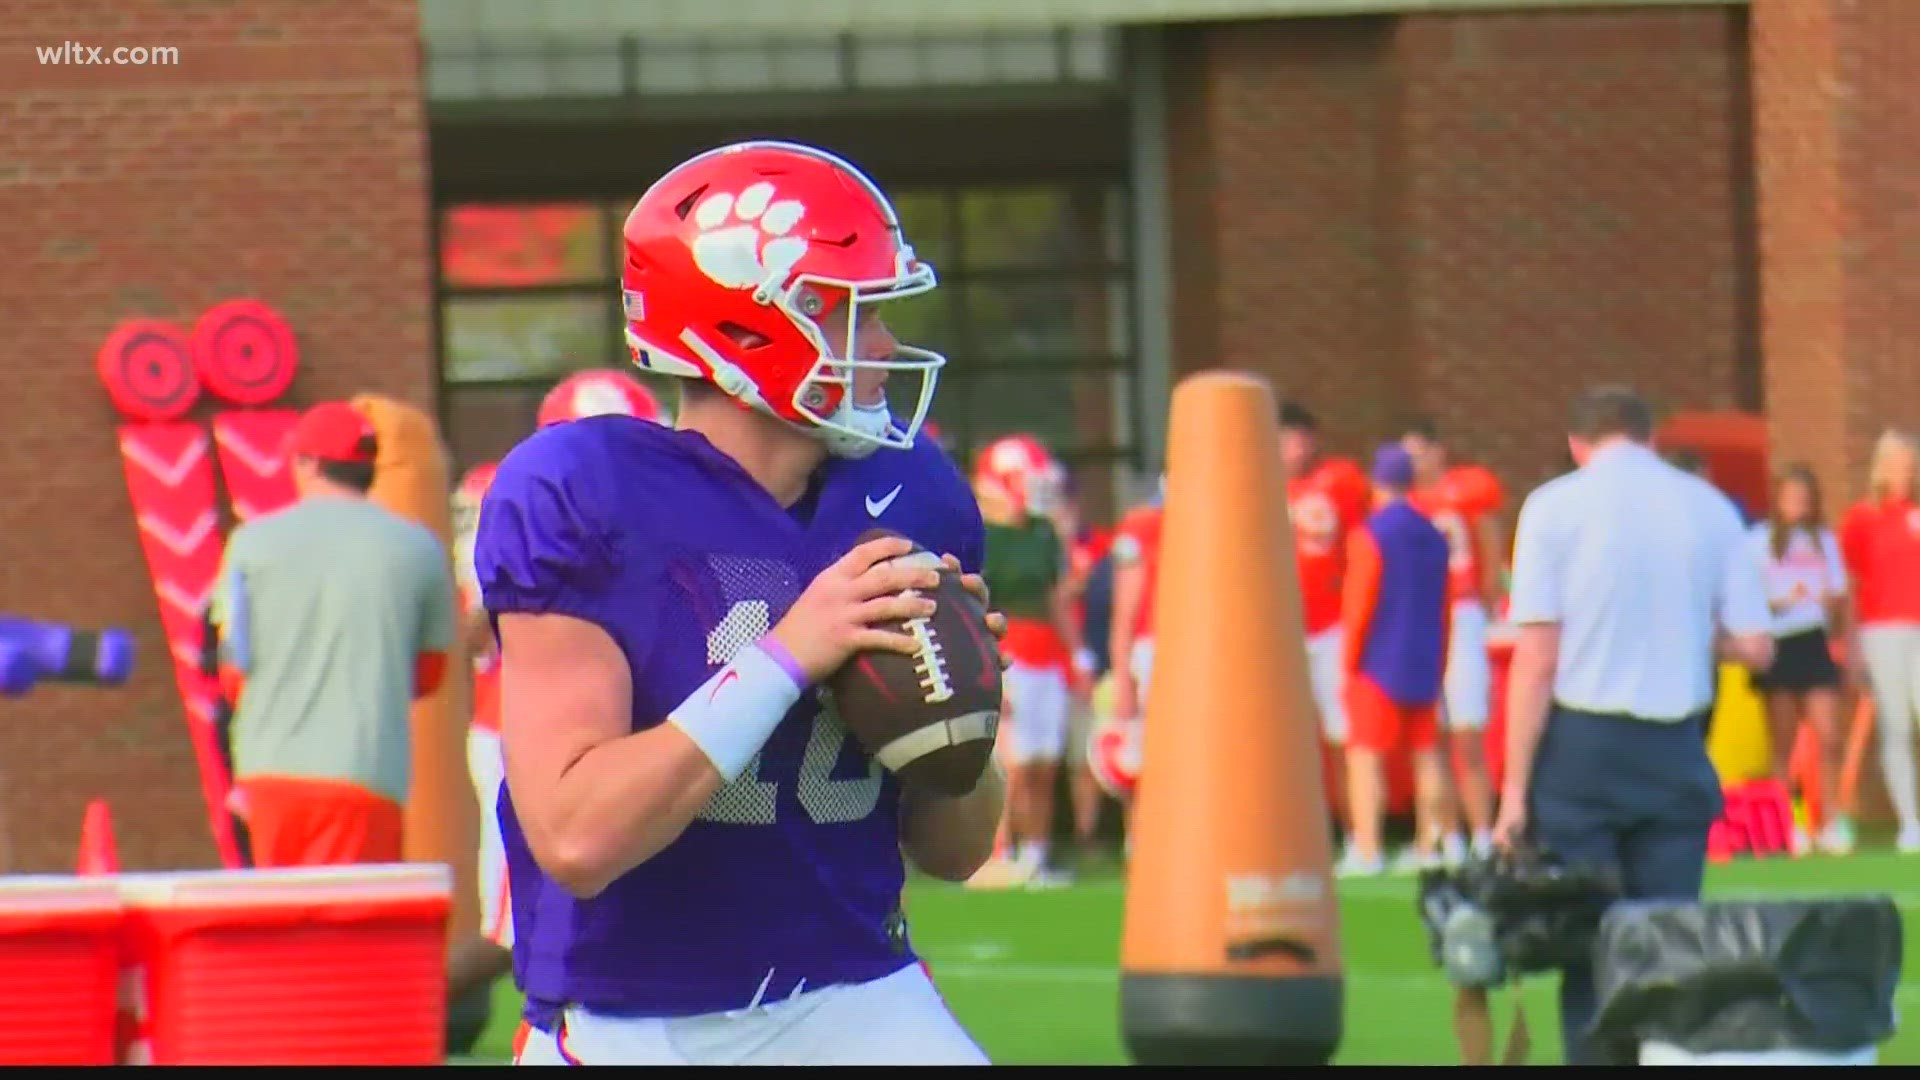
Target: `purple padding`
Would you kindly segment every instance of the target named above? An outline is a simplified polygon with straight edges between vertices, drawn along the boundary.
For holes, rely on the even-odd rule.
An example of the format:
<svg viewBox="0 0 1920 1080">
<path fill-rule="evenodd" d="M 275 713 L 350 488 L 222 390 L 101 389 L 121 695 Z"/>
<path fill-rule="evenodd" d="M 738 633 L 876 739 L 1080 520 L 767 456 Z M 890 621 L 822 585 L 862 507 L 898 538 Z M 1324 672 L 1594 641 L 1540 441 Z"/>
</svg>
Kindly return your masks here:
<svg viewBox="0 0 1920 1080">
<path fill-rule="evenodd" d="M 124 629 L 107 629 L 100 633 L 95 664 L 96 675 L 102 684 L 117 685 L 125 682 L 132 674 L 135 658 L 135 646 L 132 634 Z"/>
<path fill-rule="evenodd" d="M 133 640 L 128 630 L 112 629 L 97 632 L 80 630 L 58 623 L 40 622 L 13 616 L 0 616 L 0 641 L 23 652 L 36 667 L 34 681 L 100 686 L 124 684 L 131 672 L 134 658 Z"/>
<path fill-rule="evenodd" d="M 57 678 L 68 669 L 70 652 L 74 635 L 72 629 L 60 624 L 43 622 L 12 616 L 0 616 L 0 640 L 25 651 L 36 666 L 41 677 Z"/>
<path fill-rule="evenodd" d="M 14 642 L 0 640 L 0 696 L 21 696 L 32 688 L 37 676 L 37 666 L 29 652 Z"/>
</svg>

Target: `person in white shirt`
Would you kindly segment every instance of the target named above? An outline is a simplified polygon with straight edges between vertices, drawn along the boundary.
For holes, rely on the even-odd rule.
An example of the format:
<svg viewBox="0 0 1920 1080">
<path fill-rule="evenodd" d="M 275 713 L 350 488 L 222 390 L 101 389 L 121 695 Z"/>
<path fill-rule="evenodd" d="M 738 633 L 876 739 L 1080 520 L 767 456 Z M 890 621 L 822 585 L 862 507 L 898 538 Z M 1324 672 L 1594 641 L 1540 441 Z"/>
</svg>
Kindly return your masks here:
<svg viewBox="0 0 1920 1080">
<path fill-rule="evenodd" d="M 1853 850 L 1853 822 L 1839 810 L 1837 796 L 1844 745 L 1839 715 L 1841 674 L 1830 649 L 1833 624 L 1849 593 L 1836 534 L 1825 524 L 1818 482 L 1809 466 L 1796 463 L 1784 469 L 1777 482 L 1768 518 L 1750 528 L 1745 546 L 1746 556 L 1765 573 L 1775 651 L 1774 665 L 1753 678 L 1754 687 L 1764 694 L 1775 778 L 1790 782 L 1790 758 L 1803 722 L 1812 729 L 1820 747 L 1819 802 L 1827 818 L 1817 840 L 1820 850 L 1839 855 Z M 1795 833 L 1796 851 L 1807 848 L 1806 837 Z"/>
<path fill-rule="evenodd" d="M 1637 394 L 1623 387 L 1600 387 L 1581 396 L 1574 409 L 1567 443 L 1578 468 L 1533 490 L 1518 515 L 1509 617 L 1518 632 L 1509 677 L 1506 768 L 1494 837 L 1504 849 L 1530 841 L 1572 864 L 1617 869 L 1627 898 L 1694 900 L 1700 895 L 1710 826 L 1723 810 L 1721 789 L 1702 736 L 1714 684 L 1716 651 L 1762 670 L 1772 662 L 1771 618 L 1760 568 L 1740 553 L 1745 529 L 1731 501 L 1709 483 L 1672 466 L 1650 449 L 1652 411 Z M 1559 1001 L 1566 1063 L 1593 1064 L 1602 1058 L 1586 1037 L 1597 1006 L 1590 964 L 1563 970 Z"/>
</svg>

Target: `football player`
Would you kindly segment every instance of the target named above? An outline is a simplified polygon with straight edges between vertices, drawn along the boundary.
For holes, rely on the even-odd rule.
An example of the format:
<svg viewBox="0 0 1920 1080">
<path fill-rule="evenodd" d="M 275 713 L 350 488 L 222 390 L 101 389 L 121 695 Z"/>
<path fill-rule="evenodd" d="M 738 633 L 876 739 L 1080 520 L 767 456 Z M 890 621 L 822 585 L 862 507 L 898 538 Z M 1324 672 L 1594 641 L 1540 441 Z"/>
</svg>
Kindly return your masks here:
<svg viewBox="0 0 1920 1080">
<path fill-rule="evenodd" d="M 477 580 L 473 557 L 480 508 L 498 467 L 498 462 L 481 462 L 463 475 L 452 496 L 453 549 L 463 642 L 471 662 L 471 717 L 468 742 L 470 775 L 481 808 L 477 864 L 481 914 L 481 938 L 456 946 L 450 968 L 449 1001 L 460 1002 L 467 996 L 491 993 L 485 988 L 511 970 L 512 927 L 505 856 L 495 804 L 505 772 L 500 740 L 498 655 Z M 657 399 L 641 382 L 622 371 L 595 369 L 571 374 L 549 390 L 538 407 L 536 423 L 540 427 L 593 415 L 622 414 L 660 423 L 664 414 Z"/>
<path fill-rule="evenodd" d="M 1443 720 L 1455 768 L 1461 810 L 1471 831 L 1471 851 L 1482 855 L 1491 853 L 1494 798 L 1483 746 L 1491 706 L 1492 670 L 1487 647 L 1490 616 L 1500 610 L 1503 591 L 1504 544 L 1498 518 L 1505 497 L 1497 478 L 1484 467 L 1453 463 L 1433 421 L 1421 420 L 1407 426 L 1400 440 L 1416 465 L 1416 486 L 1410 494 L 1411 504 L 1426 514 L 1448 540 L 1452 630 L 1445 672 Z M 1443 840 L 1443 855 L 1456 859 L 1467 846 L 1456 833 Z"/>
<path fill-rule="evenodd" d="M 1009 622 L 1002 649 L 1009 662 L 1003 680 L 1010 724 L 1007 737 L 1013 876 L 1039 888 L 1065 883 L 1065 872 L 1048 862 L 1058 768 L 1067 751 L 1074 688 L 1089 674 L 1092 664 L 1072 615 L 1067 547 L 1050 516 L 1057 508 L 1063 469 L 1039 441 L 1028 435 L 1011 435 L 991 442 L 977 458 L 973 486 L 986 527 L 986 583 Z"/>
<path fill-rule="evenodd" d="M 536 422 L 539 427 L 597 415 L 627 415 L 658 423 L 670 422 L 659 401 L 647 387 L 627 373 L 608 369 L 588 369 L 567 376 L 548 391 L 539 406 Z"/>
<path fill-rule="evenodd" d="M 1293 401 L 1281 405 L 1279 421 L 1282 463 L 1287 476 L 1290 519 L 1293 523 L 1310 682 L 1325 741 L 1334 760 L 1326 774 L 1335 815 L 1348 804 L 1344 794 L 1346 723 L 1341 612 L 1348 535 L 1371 511 L 1372 484 L 1352 459 L 1324 454 L 1320 446 L 1317 419 L 1307 408 Z"/>
<path fill-rule="evenodd" d="M 1109 627 L 1109 676 L 1112 698 L 1108 715 L 1097 725 L 1089 761 L 1104 788 L 1124 805 L 1126 816 L 1126 849 L 1131 850 L 1133 793 L 1140 772 L 1143 743 L 1142 712 L 1150 685 L 1154 651 L 1154 606 L 1165 483 L 1164 473 L 1151 500 L 1126 512 L 1117 526 L 1109 555 L 1113 562 L 1112 604 Z"/>
<path fill-rule="evenodd" d="M 517 1062 L 528 1064 L 987 1064 L 984 1055 L 945 1007 L 915 952 L 900 905 L 906 860 L 939 879 L 964 882 L 989 857 L 1005 783 L 991 763 L 972 792 L 952 799 L 903 785 L 852 740 L 820 684 L 858 651 L 919 651 L 897 623 L 931 614 L 936 572 L 898 560 L 916 543 L 945 557 L 981 600 L 982 523 L 966 480 L 940 448 L 917 438 L 946 358 L 893 340 L 879 307 L 935 288 L 934 269 L 917 258 L 887 197 L 855 166 L 811 146 L 758 140 L 702 153 L 674 168 L 642 194 L 624 224 L 626 337 L 640 369 L 686 379 L 674 429 L 609 415 L 545 427 L 505 456 L 487 497 L 476 547 L 477 574 L 502 650 L 501 721 L 508 779 L 498 806 L 509 866 L 516 980 L 527 997 Z M 913 411 L 897 421 L 887 404 L 888 380 L 902 374 L 919 379 Z M 903 534 L 854 545 L 876 525 Z"/>
<path fill-rule="evenodd" d="M 1078 629 L 1085 651 L 1076 664 L 1077 688 L 1072 697 L 1066 758 L 1076 840 L 1082 859 L 1092 856 L 1102 803 L 1102 789 L 1094 774 L 1089 753 L 1096 717 L 1093 694 L 1106 675 L 1112 574 L 1107 555 L 1113 538 L 1112 530 L 1084 519 L 1071 474 L 1064 474 L 1052 519 L 1059 534 L 1068 542 L 1067 583 L 1073 623 Z"/>
</svg>

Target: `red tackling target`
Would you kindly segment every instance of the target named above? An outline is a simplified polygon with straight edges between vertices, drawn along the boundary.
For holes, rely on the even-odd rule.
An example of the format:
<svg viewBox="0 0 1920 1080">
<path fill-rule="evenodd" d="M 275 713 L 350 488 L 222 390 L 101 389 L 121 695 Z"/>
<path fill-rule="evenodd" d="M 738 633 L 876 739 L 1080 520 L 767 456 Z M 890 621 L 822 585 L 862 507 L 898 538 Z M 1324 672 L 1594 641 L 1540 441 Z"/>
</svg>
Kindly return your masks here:
<svg viewBox="0 0 1920 1080">
<path fill-rule="evenodd" d="M 138 318 L 121 324 L 112 332 L 96 355 L 97 372 L 114 406 L 127 418 L 144 421 L 171 420 L 185 415 L 197 401 L 201 390 L 189 338 L 181 329 L 163 321 Z"/>
<path fill-rule="evenodd" d="M 297 368 L 297 349 L 292 331 L 284 319 L 268 305 L 255 300 L 242 299 L 223 302 L 205 312 L 197 322 L 193 340 L 193 359 L 201 380 L 210 392 L 229 403 L 245 406 L 269 405 L 290 387 Z"/>
</svg>

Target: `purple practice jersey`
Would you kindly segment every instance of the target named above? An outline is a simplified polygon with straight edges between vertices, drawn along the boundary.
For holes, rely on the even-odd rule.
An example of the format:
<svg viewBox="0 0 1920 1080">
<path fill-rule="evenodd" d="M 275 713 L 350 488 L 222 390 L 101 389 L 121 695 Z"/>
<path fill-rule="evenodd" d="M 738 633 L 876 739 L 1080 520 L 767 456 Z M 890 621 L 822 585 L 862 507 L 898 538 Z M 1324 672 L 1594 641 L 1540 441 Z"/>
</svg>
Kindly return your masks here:
<svg viewBox="0 0 1920 1080">
<path fill-rule="evenodd" d="M 702 436 L 623 416 L 599 416 L 541 429 L 505 457 L 486 497 L 475 544 L 478 578 L 489 613 L 560 613 L 598 624 L 620 646 L 633 673 L 633 729 L 652 728 L 734 655 L 775 626 L 815 575 L 850 549 L 863 530 L 883 524 L 978 573 L 985 538 L 971 490 L 946 454 L 927 438 L 905 451 L 883 449 L 860 461 L 829 459 L 799 503 L 787 509 Z M 816 690 L 809 691 L 783 719 L 752 764 L 717 794 L 677 840 L 590 900 L 577 900 L 546 876 L 533 859 L 504 784 L 498 806 L 507 857 L 514 925 L 514 970 L 536 1024 L 567 1003 L 618 1016 L 683 1016 L 742 1008 L 809 988 L 881 978 L 915 961 L 899 904 L 904 881 L 896 780 L 863 752 Z"/>
</svg>

